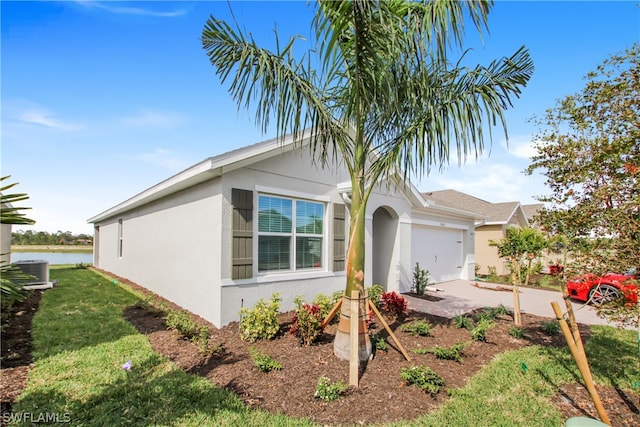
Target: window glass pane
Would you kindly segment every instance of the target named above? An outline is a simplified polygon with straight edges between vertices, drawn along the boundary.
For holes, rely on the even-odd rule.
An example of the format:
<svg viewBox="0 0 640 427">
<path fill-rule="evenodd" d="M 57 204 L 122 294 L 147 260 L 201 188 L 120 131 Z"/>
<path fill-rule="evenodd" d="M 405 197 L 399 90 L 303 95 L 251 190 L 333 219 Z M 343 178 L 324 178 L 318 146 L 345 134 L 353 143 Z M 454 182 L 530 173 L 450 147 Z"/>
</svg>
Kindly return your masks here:
<svg viewBox="0 0 640 427">
<path fill-rule="evenodd" d="M 322 234 L 323 230 L 323 208 L 324 208 L 323 204 L 304 201 L 296 201 L 296 233 L 313 234 Z"/>
<path fill-rule="evenodd" d="M 322 267 L 322 238 L 312 237 L 296 237 L 296 268 L 318 268 Z"/>
<path fill-rule="evenodd" d="M 259 236 L 258 270 L 261 271 L 282 270 L 286 270 L 290 269 L 290 242 L 291 238 L 288 236 Z"/>
<path fill-rule="evenodd" d="M 285 199 L 267 196 L 259 196 L 258 217 L 258 232 L 271 232 L 290 233 L 292 230 L 292 201 L 289 199 Z"/>
</svg>

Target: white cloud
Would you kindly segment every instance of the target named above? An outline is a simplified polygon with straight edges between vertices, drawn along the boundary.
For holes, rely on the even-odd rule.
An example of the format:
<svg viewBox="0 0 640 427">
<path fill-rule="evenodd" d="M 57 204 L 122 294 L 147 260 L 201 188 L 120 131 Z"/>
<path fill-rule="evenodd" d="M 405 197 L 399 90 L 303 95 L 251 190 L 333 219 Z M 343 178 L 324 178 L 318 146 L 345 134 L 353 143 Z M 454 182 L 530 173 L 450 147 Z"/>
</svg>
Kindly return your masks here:
<svg viewBox="0 0 640 427">
<path fill-rule="evenodd" d="M 169 170 L 175 172 L 181 171 L 189 166 L 188 162 L 177 157 L 169 150 L 162 148 L 157 148 L 155 151 L 147 153 L 143 153 L 135 157 L 137 160 L 141 160 L 147 163 L 153 164 Z"/>
<path fill-rule="evenodd" d="M 127 117 L 122 118 L 120 121 L 125 125 L 139 127 L 159 127 L 168 128 L 178 126 L 182 124 L 186 121 L 185 117 L 178 113 L 164 112 L 145 109 L 146 110 L 140 110 L 137 114 Z"/>
<path fill-rule="evenodd" d="M 543 181 L 539 175 L 530 176 L 523 174 L 518 164 L 510 164 L 492 161 L 483 161 L 472 164 L 467 164 L 459 168 L 450 168 L 441 174 L 433 173 L 428 177 L 416 184 L 420 191 L 429 191 L 449 189 L 457 190 L 481 199 L 494 203 L 510 201 L 518 201 L 524 204 L 537 203 L 534 197 L 546 193 Z"/>
<path fill-rule="evenodd" d="M 54 113 L 44 108 L 32 106 L 12 116 L 19 121 L 24 123 L 41 126 L 52 129 L 68 131 L 80 129 L 82 126 L 78 124 L 62 120 L 56 117 Z"/>
<path fill-rule="evenodd" d="M 127 2 L 112 2 L 110 1 L 106 2 L 86 0 L 75 0 L 76 3 L 86 8 L 94 8 L 117 14 L 163 17 L 173 17 L 185 15 L 188 11 L 185 9 L 181 9 L 165 11 L 158 11 L 142 8 L 121 5 Z"/>
<path fill-rule="evenodd" d="M 505 150 L 510 154 L 516 157 L 529 160 L 538 153 L 537 152 L 533 145 L 534 143 L 532 135 L 517 135 L 510 138 L 508 148 L 505 142 L 503 142 L 503 146 L 505 146 Z"/>
</svg>

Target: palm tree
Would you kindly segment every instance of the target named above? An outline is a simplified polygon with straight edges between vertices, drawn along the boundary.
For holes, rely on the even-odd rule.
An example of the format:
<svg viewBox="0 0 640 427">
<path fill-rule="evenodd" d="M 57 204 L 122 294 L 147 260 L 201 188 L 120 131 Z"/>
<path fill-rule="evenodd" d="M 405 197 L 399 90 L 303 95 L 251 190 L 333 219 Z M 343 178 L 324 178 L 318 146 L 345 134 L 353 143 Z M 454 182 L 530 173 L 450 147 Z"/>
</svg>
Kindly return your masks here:
<svg viewBox="0 0 640 427">
<path fill-rule="evenodd" d="M 25 298 L 28 294 L 22 287 L 22 283 L 31 276 L 26 275 L 16 266 L 11 264 L 3 257 L 0 261 L 0 285 L 1 305 L 3 311 L 8 311 L 12 304 Z M 1 181 L 9 180 L 10 176 L 4 176 L 0 178 L 0 224 L 19 225 L 30 225 L 35 223 L 35 221 L 26 217 L 23 211 L 29 209 L 28 207 L 14 207 L 13 203 L 21 202 L 29 198 L 27 194 L 21 193 L 14 193 L 6 194 L 6 191 L 16 186 L 19 183 L 5 184 Z M 0 254 L 1 257 L 9 254 Z"/>
<path fill-rule="evenodd" d="M 420 174 L 448 161 L 451 143 L 455 145 L 459 163 L 473 153 L 476 157 L 484 150 L 485 120 L 492 126 L 500 122 L 506 136 L 504 112 L 528 81 L 533 71 L 533 64 L 524 46 L 507 58 L 493 61 L 487 66 L 467 67 L 449 60 L 451 48 L 462 48 L 464 16 L 468 16 L 480 34 L 484 31 L 492 1 L 400 1 L 350 0 L 317 2 L 314 24 L 317 48 L 297 58 L 293 53 L 294 37 L 282 47 L 278 41 L 275 51 L 260 48 L 250 34 L 246 36 L 237 24 L 232 26 L 211 16 L 205 24 L 202 34 L 202 45 L 222 82 L 229 82 L 229 92 L 240 107 L 254 108 L 256 120 L 265 132 L 273 119 L 278 139 L 291 133 L 295 144 L 308 143 L 314 156 L 323 165 L 340 157 L 351 177 L 350 225 L 345 296 L 356 290 L 364 292 L 365 240 L 365 215 L 368 198 L 379 179 L 398 177 L 405 180 L 414 173 Z M 348 358 L 348 334 L 338 332 L 334 346 L 339 357 Z M 340 356 L 338 348 L 346 343 L 346 357 Z M 318 56 L 318 67 L 314 69 L 314 55 Z"/>
</svg>

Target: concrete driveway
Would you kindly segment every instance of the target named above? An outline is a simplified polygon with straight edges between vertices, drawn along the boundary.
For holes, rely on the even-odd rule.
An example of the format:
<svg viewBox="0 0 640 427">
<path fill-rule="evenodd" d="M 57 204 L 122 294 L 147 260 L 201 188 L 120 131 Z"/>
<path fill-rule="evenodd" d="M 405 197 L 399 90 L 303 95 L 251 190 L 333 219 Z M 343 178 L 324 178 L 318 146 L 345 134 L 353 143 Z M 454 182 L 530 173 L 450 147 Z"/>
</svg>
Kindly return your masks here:
<svg viewBox="0 0 640 427">
<path fill-rule="evenodd" d="M 478 308 L 495 307 L 502 304 L 509 310 L 513 310 L 513 293 L 509 285 L 499 285 L 483 282 L 475 282 L 464 280 L 457 280 L 429 286 L 442 291 L 428 292 L 428 294 L 442 299 L 438 301 L 428 301 L 404 295 L 408 301 L 409 309 L 449 318 L 459 315 L 468 313 Z M 557 301 L 562 311 L 566 309 L 560 292 L 538 289 L 524 288 L 520 287 L 520 300 L 521 312 L 549 318 L 555 318 L 551 305 L 551 301 Z M 595 310 L 590 306 L 576 302 L 572 303 L 577 322 L 592 325 L 607 325 L 616 326 L 597 316 Z M 478 283 L 480 287 L 473 286 L 473 283 Z"/>
</svg>

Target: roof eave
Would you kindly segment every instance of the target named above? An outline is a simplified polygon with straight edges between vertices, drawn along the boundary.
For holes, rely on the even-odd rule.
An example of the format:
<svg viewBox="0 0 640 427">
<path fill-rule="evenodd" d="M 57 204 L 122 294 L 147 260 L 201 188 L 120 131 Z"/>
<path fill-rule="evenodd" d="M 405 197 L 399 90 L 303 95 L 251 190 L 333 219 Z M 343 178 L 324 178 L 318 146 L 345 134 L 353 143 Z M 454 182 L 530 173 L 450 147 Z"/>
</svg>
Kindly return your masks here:
<svg viewBox="0 0 640 427">
<path fill-rule="evenodd" d="M 229 172 L 293 149 L 293 136 L 289 135 L 282 140 L 277 138 L 228 152 L 205 160 L 159 183 L 87 220 L 88 223 L 96 223 L 126 212 L 175 193 L 195 185 L 223 175 Z M 302 137 L 304 141 L 309 133 L 305 132 Z"/>
</svg>

